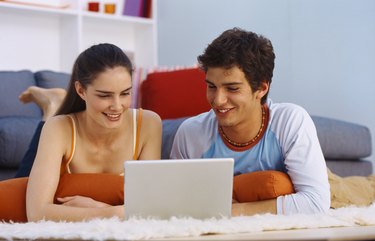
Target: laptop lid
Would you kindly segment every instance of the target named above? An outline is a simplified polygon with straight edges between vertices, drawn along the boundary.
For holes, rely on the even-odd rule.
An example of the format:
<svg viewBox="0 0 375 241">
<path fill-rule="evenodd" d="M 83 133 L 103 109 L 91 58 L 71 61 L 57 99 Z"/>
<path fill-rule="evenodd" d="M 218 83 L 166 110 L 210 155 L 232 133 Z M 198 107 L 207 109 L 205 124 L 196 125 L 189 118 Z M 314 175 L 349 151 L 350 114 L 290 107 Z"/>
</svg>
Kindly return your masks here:
<svg viewBox="0 0 375 241">
<path fill-rule="evenodd" d="M 232 204 L 233 169 L 234 161 L 232 158 L 214 158 L 212 159 L 182 159 L 135 161 L 125 161 L 125 187 L 124 185 L 125 215 L 126 220 L 131 217 L 167 219 L 173 216 L 178 217 L 191 217 L 199 219 L 203 219 L 215 217 L 230 217 Z"/>
</svg>

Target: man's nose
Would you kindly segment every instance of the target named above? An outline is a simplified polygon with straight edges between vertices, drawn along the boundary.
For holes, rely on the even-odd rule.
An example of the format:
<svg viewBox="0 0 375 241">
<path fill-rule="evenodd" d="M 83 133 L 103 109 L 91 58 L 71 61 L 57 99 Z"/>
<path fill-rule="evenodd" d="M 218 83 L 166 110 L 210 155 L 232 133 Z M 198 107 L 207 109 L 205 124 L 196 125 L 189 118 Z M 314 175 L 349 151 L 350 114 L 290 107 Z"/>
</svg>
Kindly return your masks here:
<svg viewBox="0 0 375 241">
<path fill-rule="evenodd" d="M 226 93 L 222 90 L 218 89 L 215 94 L 214 99 L 214 101 L 215 105 L 219 106 L 225 104 L 227 101 L 227 97 Z"/>
</svg>

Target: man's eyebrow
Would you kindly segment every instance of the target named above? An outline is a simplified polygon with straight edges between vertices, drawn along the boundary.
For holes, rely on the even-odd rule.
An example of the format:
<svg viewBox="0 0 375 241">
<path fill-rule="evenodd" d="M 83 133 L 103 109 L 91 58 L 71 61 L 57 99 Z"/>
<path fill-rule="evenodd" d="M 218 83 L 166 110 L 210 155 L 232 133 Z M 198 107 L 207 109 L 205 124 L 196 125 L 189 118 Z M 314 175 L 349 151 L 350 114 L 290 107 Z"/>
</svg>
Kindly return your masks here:
<svg viewBox="0 0 375 241">
<path fill-rule="evenodd" d="M 228 82 L 226 83 L 221 84 L 225 86 L 242 85 L 244 83 L 242 82 Z M 206 79 L 205 82 L 212 85 L 216 85 L 210 81 Z"/>
<path fill-rule="evenodd" d="M 213 83 L 207 79 L 205 79 L 205 82 L 208 84 L 212 84 L 213 86 Z"/>
</svg>

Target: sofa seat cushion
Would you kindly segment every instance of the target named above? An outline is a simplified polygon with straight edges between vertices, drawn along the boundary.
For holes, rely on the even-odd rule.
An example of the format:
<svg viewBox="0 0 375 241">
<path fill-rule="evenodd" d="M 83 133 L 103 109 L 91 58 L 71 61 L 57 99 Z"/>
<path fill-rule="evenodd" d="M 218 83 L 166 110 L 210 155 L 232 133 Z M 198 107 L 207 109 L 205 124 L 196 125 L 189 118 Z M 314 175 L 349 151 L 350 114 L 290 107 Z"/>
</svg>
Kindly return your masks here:
<svg viewBox="0 0 375 241">
<path fill-rule="evenodd" d="M 30 86 L 35 86 L 36 84 L 33 73 L 27 70 L 21 71 L 0 71 L 0 117 L 15 116 L 41 117 L 41 111 L 36 104 L 24 104 L 19 101 L 18 98 L 19 95 Z"/>
<path fill-rule="evenodd" d="M 4 117 L 0 119 L 0 167 L 16 168 L 18 167 L 27 149 L 36 128 L 41 118 L 23 117 Z"/>
<path fill-rule="evenodd" d="M 328 168 L 334 173 L 338 175 L 343 177 L 352 176 L 368 176 L 373 174 L 373 166 L 372 162 L 368 160 L 356 159 L 350 160 L 352 159 L 326 159 L 326 163 Z"/>
<path fill-rule="evenodd" d="M 162 142 L 161 159 L 169 159 L 171 150 L 173 143 L 175 135 L 179 127 L 182 123 L 183 121 L 187 119 L 187 117 L 181 117 L 183 118 L 171 119 L 167 119 L 162 121 Z"/>
</svg>

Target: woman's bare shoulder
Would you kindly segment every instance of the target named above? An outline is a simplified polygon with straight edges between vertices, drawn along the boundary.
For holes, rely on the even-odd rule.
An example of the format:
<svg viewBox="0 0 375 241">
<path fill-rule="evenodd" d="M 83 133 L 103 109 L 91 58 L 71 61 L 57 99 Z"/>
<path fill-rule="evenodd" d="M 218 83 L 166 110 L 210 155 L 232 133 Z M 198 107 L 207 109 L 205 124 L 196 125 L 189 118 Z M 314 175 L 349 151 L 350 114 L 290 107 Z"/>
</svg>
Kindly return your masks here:
<svg viewBox="0 0 375 241">
<path fill-rule="evenodd" d="M 144 110 L 143 108 L 142 117 L 142 122 L 148 123 L 161 124 L 161 119 L 159 115 L 155 112 L 148 110 Z"/>
<path fill-rule="evenodd" d="M 70 116 L 66 115 L 57 115 L 59 116 L 55 116 L 51 117 L 46 121 L 44 126 L 43 129 L 48 130 L 54 131 L 56 133 L 61 131 L 63 133 L 71 133 L 66 131 L 72 129 L 72 121 Z"/>
</svg>

